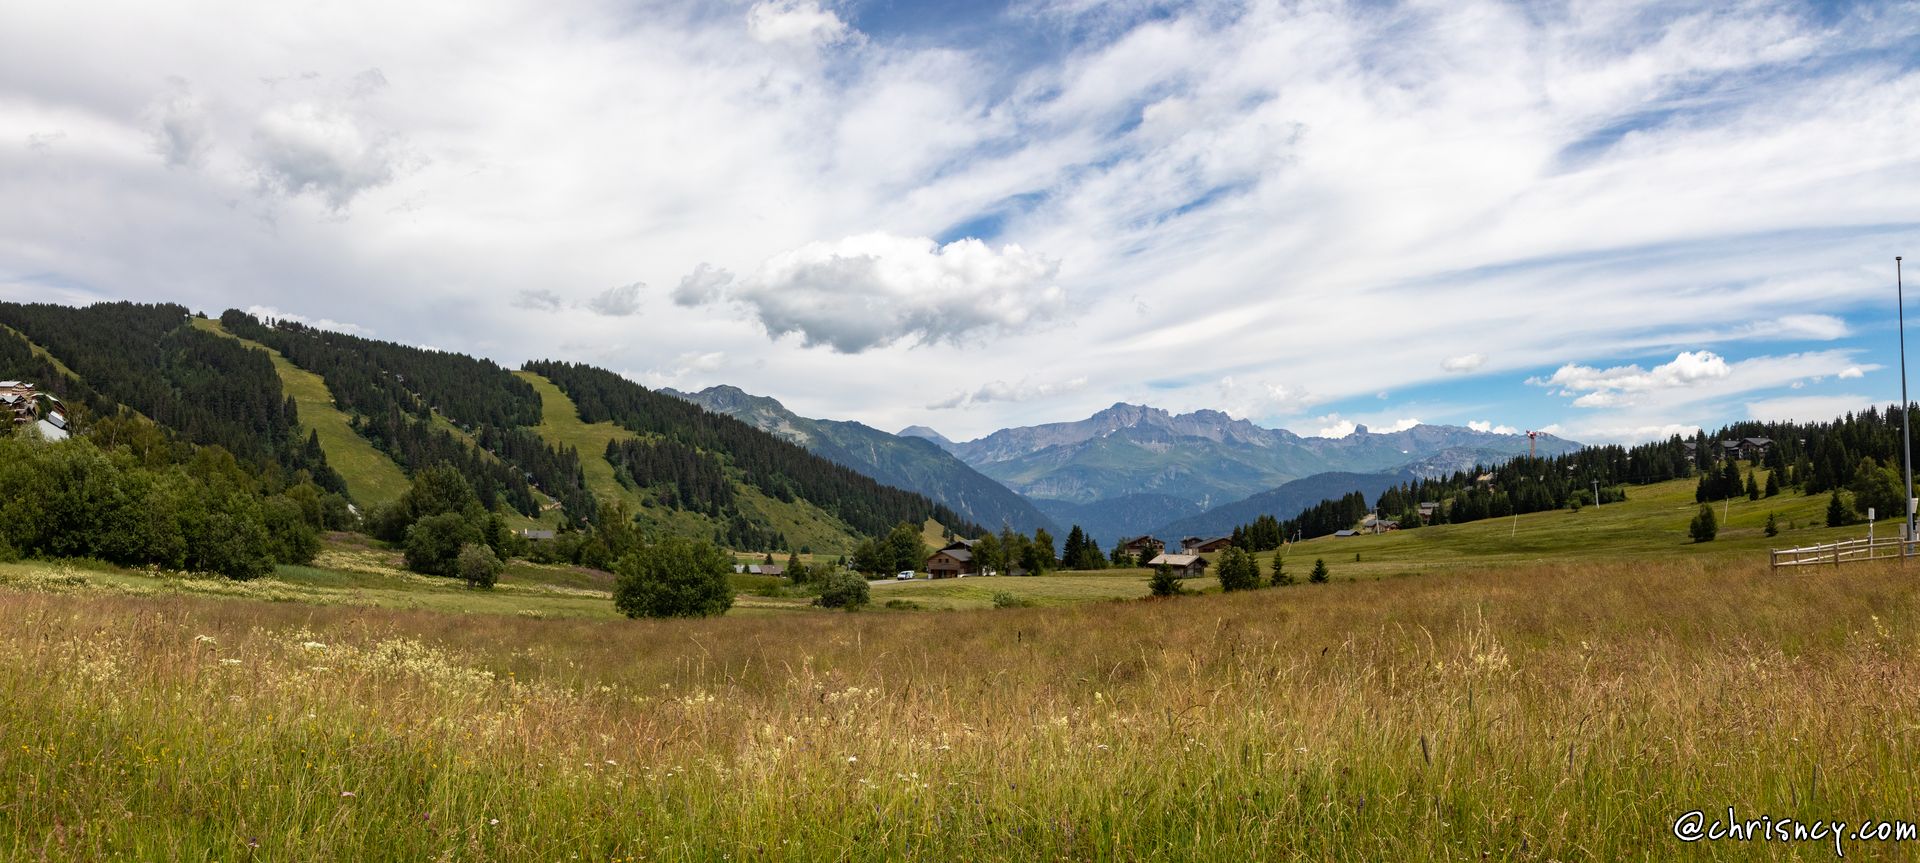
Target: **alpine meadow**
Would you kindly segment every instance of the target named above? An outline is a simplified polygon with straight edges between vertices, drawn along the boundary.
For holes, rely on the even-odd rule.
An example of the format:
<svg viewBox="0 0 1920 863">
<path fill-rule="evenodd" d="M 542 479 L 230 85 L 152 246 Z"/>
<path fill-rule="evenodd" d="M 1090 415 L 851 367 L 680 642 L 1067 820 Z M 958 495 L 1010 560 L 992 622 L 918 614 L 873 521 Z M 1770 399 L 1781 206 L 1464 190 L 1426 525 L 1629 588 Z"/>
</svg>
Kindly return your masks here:
<svg viewBox="0 0 1920 863">
<path fill-rule="evenodd" d="M 1904 252 L 1919 242 L 1920 8 L 1906 2 L 1454 2 L 671 0 L 265 6 L 221 0 L 83 1 L 1 10 L 0 380 L 0 861 L 1350 861 L 1879 860 L 1920 856 L 1920 543 L 1904 322 Z"/>
</svg>

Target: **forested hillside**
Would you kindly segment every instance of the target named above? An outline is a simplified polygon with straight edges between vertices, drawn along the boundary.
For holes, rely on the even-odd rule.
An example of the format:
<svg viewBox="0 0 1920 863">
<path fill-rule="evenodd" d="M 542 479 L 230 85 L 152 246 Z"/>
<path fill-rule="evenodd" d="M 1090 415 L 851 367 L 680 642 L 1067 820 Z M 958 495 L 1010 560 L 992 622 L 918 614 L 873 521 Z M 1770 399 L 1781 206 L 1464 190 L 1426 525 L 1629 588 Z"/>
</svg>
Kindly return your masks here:
<svg viewBox="0 0 1920 863">
<path fill-rule="evenodd" d="M 271 465 L 293 472 L 305 469 L 321 487 L 337 492 L 343 488 L 315 441 L 299 436 L 297 408 L 285 394 L 268 357 L 190 326 L 188 310 L 181 306 L 116 302 L 79 308 L 48 304 L 0 303 L 0 321 L 20 336 L 0 339 L 0 356 L 25 379 L 44 384 L 48 390 L 69 395 L 96 414 L 105 415 L 123 404 L 192 444 L 217 445 L 257 467 Z M 82 382 L 69 381 L 18 339 L 31 339 L 74 372 Z"/>
<path fill-rule="evenodd" d="M 861 535 L 878 535 L 903 522 L 918 524 L 929 517 L 960 532 L 977 535 L 980 527 L 920 495 L 890 487 L 730 417 L 715 414 L 689 402 L 650 390 L 609 371 L 567 362 L 543 361 L 526 364 L 526 370 L 549 379 L 576 403 L 580 418 L 587 423 L 612 422 L 641 436 L 643 440 L 610 447 L 606 455 L 635 485 L 671 487 L 671 499 L 683 507 L 737 522 L 739 513 L 732 510 L 731 491 L 715 484 L 716 471 L 724 464 L 733 479 L 782 502 L 805 500 L 838 518 Z"/>
<path fill-rule="evenodd" d="M 541 513 L 534 488 L 559 501 L 573 522 L 583 524 L 595 518 L 597 504 L 586 486 L 577 451 L 554 448 L 526 427 L 540 422 L 540 401 L 532 386 L 488 360 L 395 344 L 279 321 L 270 326 L 243 312 L 228 310 L 220 323 L 234 334 L 274 348 L 296 365 L 322 376 L 339 407 L 353 416 L 353 428 L 411 473 L 444 462 L 460 472 L 488 508 L 499 502 L 529 517 Z"/>
</svg>

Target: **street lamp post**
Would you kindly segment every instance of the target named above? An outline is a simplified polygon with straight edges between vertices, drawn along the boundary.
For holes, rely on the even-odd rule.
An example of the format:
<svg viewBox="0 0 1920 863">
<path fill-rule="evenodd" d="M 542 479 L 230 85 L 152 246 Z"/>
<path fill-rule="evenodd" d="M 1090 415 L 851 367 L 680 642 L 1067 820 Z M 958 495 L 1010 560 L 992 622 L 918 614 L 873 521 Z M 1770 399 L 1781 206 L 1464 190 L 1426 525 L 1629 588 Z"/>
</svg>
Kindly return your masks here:
<svg viewBox="0 0 1920 863">
<path fill-rule="evenodd" d="M 1916 538 L 1914 534 L 1915 523 L 1913 479 L 1911 462 L 1910 409 L 1911 405 L 1907 389 L 1907 368 L 1904 345 L 1904 316 L 1903 283 L 1901 268 L 1902 256 L 1896 256 L 1896 288 L 1899 335 L 1902 393 L 1903 443 L 1902 459 L 1905 478 L 1905 490 L 1902 557 L 1909 555 Z"/>
</svg>

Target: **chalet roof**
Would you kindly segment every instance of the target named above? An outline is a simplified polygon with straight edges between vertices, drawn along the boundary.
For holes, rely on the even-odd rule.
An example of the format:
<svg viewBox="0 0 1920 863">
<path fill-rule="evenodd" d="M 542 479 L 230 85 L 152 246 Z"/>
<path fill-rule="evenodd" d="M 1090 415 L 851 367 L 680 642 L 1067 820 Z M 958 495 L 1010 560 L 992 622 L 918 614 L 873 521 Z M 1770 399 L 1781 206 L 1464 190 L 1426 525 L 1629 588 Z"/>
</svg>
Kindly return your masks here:
<svg viewBox="0 0 1920 863">
<path fill-rule="evenodd" d="M 1358 535 L 1357 531 L 1349 529 L 1345 529 L 1334 532 L 1333 536 L 1338 537 L 1349 537 Z"/>
<path fill-rule="evenodd" d="M 1757 437 L 1744 438 L 1742 442 L 1748 445 L 1757 446 L 1770 446 L 1772 442 L 1770 438 Z"/>
<path fill-rule="evenodd" d="M 49 441 L 59 441 L 67 439 L 70 435 L 67 431 L 52 424 L 44 420 L 40 420 L 36 425 L 42 435 Z"/>
<path fill-rule="evenodd" d="M 1169 554 L 1163 553 L 1155 557 L 1146 564 L 1150 566 L 1156 566 L 1185 567 L 1193 565 L 1197 562 L 1201 567 L 1208 566 L 1207 561 L 1199 555 L 1187 554 Z"/>
<path fill-rule="evenodd" d="M 1418 504 L 1419 508 L 1424 509 L 1437 509 L 1440 504 L 1436 501 L 1423 501 Z"/>
<path fill-rule="evenodd" d="M 0 403 L 8 404 L 12 404 L 18 401 L 19 397 L 10 393 L 0 393 Z"/>
<path fill-rule="evenodd" d="M 958 548 L 971 549 L 977 545 L 978 540 L 960 538 L 956 538 L 941 550 L 946 550 Z"/>
<path fill-rule="evenodd" d="M 783 565 L 773 564 L 775 565 L 761 565 L 757 567 L 758 573 L 763 575 L 778 576 L 783 575 L 785 570 Z"/>
<path fill-rule="evenodd" d="M 62 413 L 55 411 L 50 413 L 46 416 L 45 420 L 64 430 L 68 427 L 68 420 Z"/>
<path fill-rule="evenodd" d="M 971 550 L 963 548 L 947 548 L 936 552 L 933 556 L 946 555 L 958 561 L 965 562 L 970 562 L 972 558 L 972 554 Z"/>
<path fill-rule="evenodd" d="M 21 382 L 13 380 L 6 380 L 4 381 L 0 381 L 0 388 L 13 388 L 21 386 Z"/>
<path fill-rule="evenodd" d="M 1121 541 L 1122 546 L 1130 546 L 1139 543 L 1151 543 L 1165 545 L 1162 541 L 1155 538 L 1150 535 L 1144 535 L 1138 537 L 1128 538 Z"/>
<path fill-rule="evenodd" d="M 523 529 L 518 532 L 523 537 L 532 540 L 550 540 L 555 538 L 556 532 L 551 530 Z"/>
</svg>

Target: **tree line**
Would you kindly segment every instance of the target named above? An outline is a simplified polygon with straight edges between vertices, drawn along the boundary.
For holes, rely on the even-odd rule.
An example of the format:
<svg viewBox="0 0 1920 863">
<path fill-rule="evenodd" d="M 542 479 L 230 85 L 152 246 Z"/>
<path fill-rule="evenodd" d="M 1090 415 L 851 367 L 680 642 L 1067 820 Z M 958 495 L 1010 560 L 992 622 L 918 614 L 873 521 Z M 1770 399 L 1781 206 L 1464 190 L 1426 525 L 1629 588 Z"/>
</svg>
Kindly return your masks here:
<svg viewBox="0 0 1920 863">
<path fill-rule="evenodd" d="M 554 382 L 574 401 L 583 422 L 612 422 L 638 434 L 715 456 L 730 469 L 731 477 L 785 503 L 803 499 L 832 514 L 861 534 L 880 535 L 901 522 L 920 523 L 929 517 L 965 533 L 980 530 L 946 507 L 914 493 L 892 488 L 731 417 L 711 413 L 698 406 L 651 390 L 609 371 L 585 365 L 554 361 L 528 362 L 525 368 Z M 634 476 L 634 481 L 642 486 L 653 485 L 652 477 Z"/>
<path fill-rule="evenodd" d="M 442 463 L 460 472 L 487 509 L 499 502 L 529 517 L 541 513 L 535 487 L 561 502 L 572 522 L 582 525 L 596 518 L 597 504 L 586 488 L 577 451 L 555 448 L 524 427 L 540 422 L 540 399 L 530 384 L 490 361 L 323 330 L 284 320 L 268 325 L 241 311 L 227 310 L 220 321 L 230 332 L 277 350 L 291 362 L 324 378 L 336 404 L 350 414 L 351 427 L 411 474 Z M 436 416 L 473 435 L 480 449 L 435 423 Z"/>
<path fill-rule="evenodd" d="M 86 382 L 82 384 L 66 379 L 45 362 L 20 354 L 27 346 L 11 339 L 0 339 L 0 353 L 11 355 L 10 365 L 37 376 L 29 380 L 53 392 L 71 394 L 95 416 L 109 415 L 125 405 L 191 443 L 218 446 L 257 469 L 272 467 L 288 475 L 303 471 L 324 490 L 344 491 L 344 485 L 317 447 L 309 449 L 298 432 L 297 405 L 284 393 L 270 359 L 235 342 L 192 326 L 188 310 L 180 305 L 113 302 L 80 308 L 50 304 L 0 303 L 0 322 L 47 350 Z"/>
</svg>

